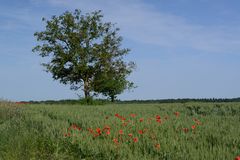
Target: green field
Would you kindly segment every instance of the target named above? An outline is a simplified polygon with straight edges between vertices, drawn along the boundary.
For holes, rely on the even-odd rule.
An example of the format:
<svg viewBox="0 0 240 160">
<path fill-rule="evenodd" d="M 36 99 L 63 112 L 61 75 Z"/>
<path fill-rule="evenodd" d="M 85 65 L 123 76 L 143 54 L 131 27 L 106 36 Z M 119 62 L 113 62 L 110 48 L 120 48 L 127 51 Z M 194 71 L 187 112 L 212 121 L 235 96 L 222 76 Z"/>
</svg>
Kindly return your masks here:
<svg viewBox="0 0 240 160">
<path fill-rule="evenodd" d="M 52 160 L 57 159 L 92 159 L 96 160 L 103 159 L 128 159 L 145 160 L 143 159 L 193 160 L 197 159 L 208 160 L 233 160 L 240 155 L 240 103 L 179 103 L 157 104 L 112 104 L 95 106 L 73 105 L 51 105 L 35 104 L 19 105 L 11 103 L 3 102 L 0 105 L 0 159 L 6 160 L 17 159 L 23 160 L 34 159 Z"/>
</svg>

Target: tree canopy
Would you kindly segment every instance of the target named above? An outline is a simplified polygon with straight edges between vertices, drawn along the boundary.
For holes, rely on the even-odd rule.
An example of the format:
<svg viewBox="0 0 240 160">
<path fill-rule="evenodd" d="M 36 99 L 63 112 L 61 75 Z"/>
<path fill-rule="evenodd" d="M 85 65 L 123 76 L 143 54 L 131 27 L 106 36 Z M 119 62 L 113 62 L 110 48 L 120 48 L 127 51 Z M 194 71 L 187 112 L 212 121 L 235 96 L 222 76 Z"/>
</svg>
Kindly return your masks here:
<svg viewBox="0 0 240 160">
<path fill-rule="evenodd" d="M 46 24 L 44 31 L 34 33 L 34 35 L 40 43 L 32 49 L 42 57 L 48 57 L 48 62 L 42 64 L 46 69 L 46 71 L 52 74 L 53 79 L 58 80 L 64 84 L 70 84 L 72 89 L 76 90 L 82 88 L 84 92 L 85 98 L 89 98 L 92 93 L 102 94 L 111 97 L 112 102 L 116 96 L 125 90 L 133 87 L 133 83 L 127 80 L 127 78 L 131 73 L 135 67 L 135 62 L 125 62 L 123 57 L 131 51 L 127 48 L 122 48 L 122 37 L 118 35 L 119 28 L 116 28 L 115 25 L 110 22 L 103 22 L 103 15 L 101 11 L 95 11 L 91 13 L 82 14 L 81 10 L 76 10 L 72 12 L 67 11 L 59 16 L 52 16 L 51 20 L 42 19 Z"/>
</svg>

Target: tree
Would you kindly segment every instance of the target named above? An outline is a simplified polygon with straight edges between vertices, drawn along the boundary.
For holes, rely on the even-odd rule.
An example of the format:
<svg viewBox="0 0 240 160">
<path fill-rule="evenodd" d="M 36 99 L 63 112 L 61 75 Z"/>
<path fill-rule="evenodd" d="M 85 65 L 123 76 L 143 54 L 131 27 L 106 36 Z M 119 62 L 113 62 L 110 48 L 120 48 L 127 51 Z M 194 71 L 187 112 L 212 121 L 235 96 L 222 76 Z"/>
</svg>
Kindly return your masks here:
<svg viewBox="0 0 240 160">
<path fill-rule="evenodd" d="M 95 92 L 100 93 L 111 98 L 111 101 L 114 102 L 116 95 L 121 94 L 125 89 L 129 89 L 129 90 L 135 87 L 134 84 L 126 79 L 129 74 L 131 73 L 135 66 L 135 65 L 136 64 L 132 63 L 125 64 L 121 59 L 111 63 L 109 63 L 113 65 L 112 66 L 104 68 L 98 72 L 94 78 L 93 84 L 94 90 Z"/>
<path fill-rule="evenodd" d="M 110 22 L 103 22 L 102 20 L 103 16 L 101 11 L 97 11 L 83 15 L 80 10 L 76 10 L 73 12 L 66 12 L 59 16 L 54 16 L 49 20 L 43 19 L 46 24 L 45 31 L 37 32 L 33 35 L 42 43 L 33 48 L 33 52 L 37 52 L 41 57 L 48 57 L 49 62 L 41 64 L 46 68 L 46 71 L 52 73 L 53 79 L 58 80 L 64 84 L 70 84 L 72 89 L 78 89 L 83 88 L 85 98 L 89 98 L 94 90 L 98 93 L 102 92 L 103 94 L 112 96 L 114 94 L 110 94 L 110 89 L 115 90 L 114 95 L 121 93 L 126 87 L 129 82 L 125 79 L 132 71 L 134 64 L 133 62 L 125 63 L 122 58 L 129 53 L 130 49 L 121 48 L 122 37 L 118 35 L 119 28 L 115 28 L 115 25 Z M 120 75 L 122 77 L 121 83 L 114 79 Z M 96 87 L 97 84 L 101 83 L 101 87 Z M 115 78 L 113 79 L 108 79 L 111 75 Z M 111 85 L 108 84 L 108 80 L 111 80 Z M 116 92 L 117 89 L 112 89 L 115 88 L 122 88 Z M 115 87 L 117 86 L 123 86 L 125 87 Z M 122 81 L 125 81 L 123 85 Z"/>
</svg>

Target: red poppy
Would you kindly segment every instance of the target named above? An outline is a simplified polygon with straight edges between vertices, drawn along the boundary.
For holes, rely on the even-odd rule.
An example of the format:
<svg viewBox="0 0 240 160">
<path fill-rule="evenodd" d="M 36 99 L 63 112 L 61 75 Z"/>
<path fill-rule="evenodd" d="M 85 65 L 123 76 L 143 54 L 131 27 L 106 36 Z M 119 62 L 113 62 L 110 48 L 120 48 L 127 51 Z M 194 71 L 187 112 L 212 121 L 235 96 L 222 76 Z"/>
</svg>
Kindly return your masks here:
<svg viewBox="0 0 240 160">
<path fill-rule="evenodd" d="M 114 138 L 113 140 L 115 144 L 118 144 L 118 139 Z"/>
<path fill-rule="evenodd" d="M 130 114 L 130 116 L 134 118 L 135 116 L 136 118 L 136 114 Z"/>
<path fill-rule="evenodd" d="M 119 130 L 119 134 L 123 135 L 121 134 L 123 134 L 123 130 Z"/>
<path fill-rule="evenodd" d="M 110 135 L 110 131 L 109 130 L 105 133 L 108 135 Z"/>
<path fill-rule="evenodd" d="M 156 122 L 161 123 L 161 119 L 157 119 Z"/>
<path fill-rule="evenodd" d="M 110 130 L 110 126 L 106 125 L 104 128 L 104 130 Z"/>
<path fill-rule="evenodd" d="M 156 119 L 160 119 L 162 118 L 158 115 L 156 115 Z"/>
<path fill-rule="evenodd" d="M 97 128 L 96 131 L 100 136 L 101 133 L 101 129 L 99 128 Z"/>
<path fill-rule="evenodd" d="M 192 130 L 193 130 L 197 127 L 194 125 L 191 126 Z"/>
<path fill-rule="evenodd" d="M 142 118 L 141 117 L 139 121 L 142 122 L 143 122 L 144 119 Z"/>
<path fill-rule="evenodd" d="M 88 131 L 91 133 L 95 132 L 90 128 L 88 128 Z"/>
<path fill-rule="evenodd" d="M 134 138 L 133 139 L 133 140 L 135 143 L 138 142 L 138 138 L 136 137 Z"/>
<path fill-rule="evenodd" d="M 179 112 L 174 112 L 175 116 L 177 117 L 181 114 Z"/>
<path fill-rule="evenodd" d="M 139 130 L 138 132 L 139 134 L 143 134 L 143 130 Z"/>
<path fill-rule="evenodd" d="M 188 128 L 183 128 L 183 130 L 186 134 L 189 130 Z"/>
<path fill-rule="evenodd" d="M 238 156 L 234 159 L 236 160 L 240 160 L 240 156 Z"/>
<path fill-rule="evenodd" d="M 129 133 L 128 136 L 131 137 L 134 135 L 131 133 Z"/>
</svg>

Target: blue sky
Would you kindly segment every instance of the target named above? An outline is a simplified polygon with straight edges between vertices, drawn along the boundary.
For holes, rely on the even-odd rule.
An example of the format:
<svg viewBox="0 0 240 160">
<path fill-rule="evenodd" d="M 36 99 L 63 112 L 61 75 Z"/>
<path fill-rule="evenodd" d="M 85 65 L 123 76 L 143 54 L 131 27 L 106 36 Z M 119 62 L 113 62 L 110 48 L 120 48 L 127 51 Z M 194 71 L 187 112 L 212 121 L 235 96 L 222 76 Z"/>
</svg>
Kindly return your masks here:
<svg viewBox="0 0 240 160">
<path fill-rule="evenodd" d="M 37 43 L 33 35 L 35 31 L 40 31 L 44 29 L 44 24 L 41 20 L 42 16 L 48 18 L 54 15 L 58 15 L 67 10 L 72 11 L 75 9 L 80 9 L 85 12 L 90 12 L 96 10 L 103 10 L 105 21 L 110 21 L 116 23 L 121 30 L 120 34 L 124 37 L 123 46 L 132 50 L 127 60 L 134 60 L 137 64 L 137 70 L 130 76 L 130 80 L 134 81 L 138 87 L 132 92 L 126 92 L 118 97 L 121 99 L 154 99 L 177 98 L 221 98 L 240 97 L 240 1 L 236 0 L 125 0 L 20 0 L 12 0 L 10 1 L 1 1 L 0 12 L 0 91 L 0 98 L 16 101 L 23 100 L 37 100 L 78 98 L 77 94 L 82 94 L 82 91 L 77 92 L 69 90 L 69 86 L 65 86 L 52 79 L 50 74 L 43 71 L 45 69 L 39 64 L 45 60 L 30 51 Z"/>
</svg>

